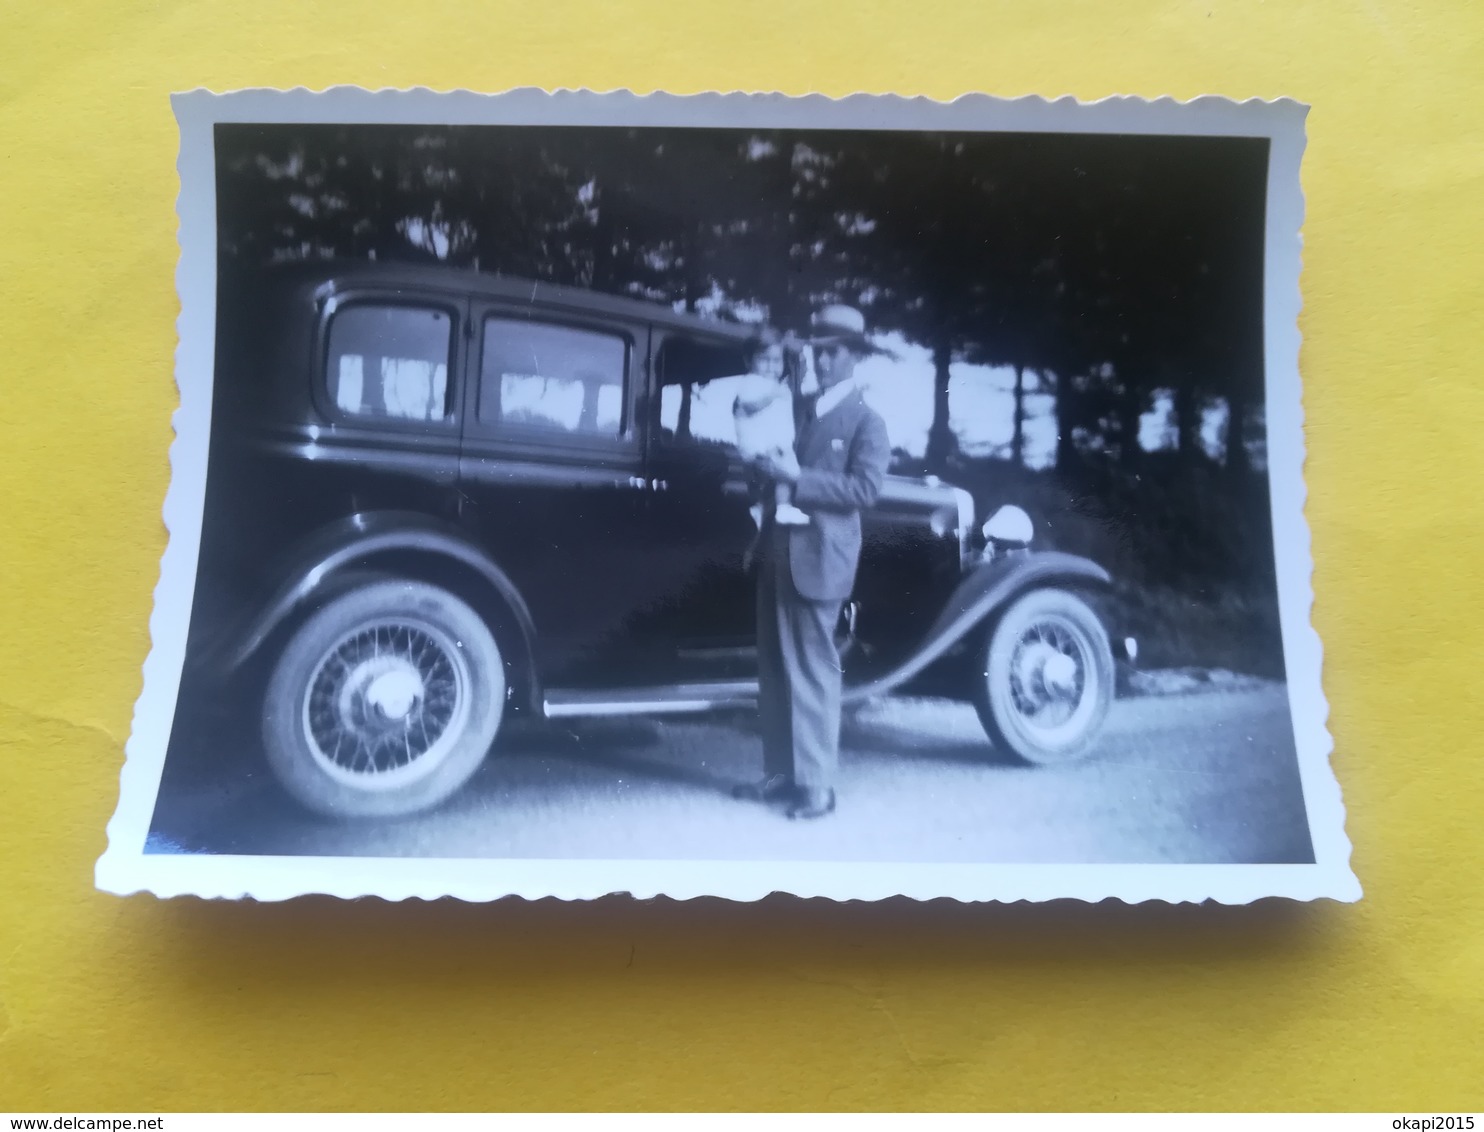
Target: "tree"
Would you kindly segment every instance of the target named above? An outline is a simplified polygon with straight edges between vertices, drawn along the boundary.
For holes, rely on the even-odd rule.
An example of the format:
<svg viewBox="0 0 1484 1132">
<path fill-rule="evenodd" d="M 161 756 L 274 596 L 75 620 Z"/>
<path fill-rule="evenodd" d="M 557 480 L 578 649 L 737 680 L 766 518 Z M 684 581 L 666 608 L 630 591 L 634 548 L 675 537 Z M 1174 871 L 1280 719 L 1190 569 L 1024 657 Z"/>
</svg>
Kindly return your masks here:
<svg viewBox="0 0 1484 1132">
<path fill-rule="evenodd" d="M 900 134 L 872 148 L 869 160 L 857 159 L 846 183 L 845 200 L 855 207 L 841 212 L 864 217 L 856 226 L 864 236 L 855 253 L 871 265 L 871 283 L 860 290 L 875 324 L 928 347 L 934 365 L 934 410 L 927 440 L 926 464 L 935 471 L 944 471 L 955 448 L 949 401 L 952 366 L 957 361 L 1003 362 L 1022 353 L 1018 318 L 1023 300 L 1013 281 L 1027 279 L 1026 243 L 1014 220 L 1018 183 L 1003 175 L 995 159 L 1008 143 L 993 135 Z"/>
</svg>

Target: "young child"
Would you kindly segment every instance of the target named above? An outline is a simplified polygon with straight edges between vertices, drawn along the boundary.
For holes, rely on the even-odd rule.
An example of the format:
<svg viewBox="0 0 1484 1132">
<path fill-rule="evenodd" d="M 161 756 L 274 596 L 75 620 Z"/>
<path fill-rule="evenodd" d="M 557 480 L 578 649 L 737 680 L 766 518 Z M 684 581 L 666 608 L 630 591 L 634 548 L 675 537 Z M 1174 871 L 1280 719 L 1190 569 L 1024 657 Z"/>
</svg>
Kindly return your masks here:
<svg viewBox="0 0 1484 1132">
<path fill-rule="evenodd" d="M 753 353 L 751 364 L 755 380 L 746 384 L 734 402 L 733 411 L 738 447 L 743 458 L 750 461 L 769 455 L 793 451 L 795 440 L 794 396 L 788 377 L 787 355 L 783 342 L 770 332 L 760 340 Z M 788 485 L 780 483 L 774 486 L 775 522 L 784 526 L 807 525 L 810 521 L 808 515 L 790 502 Z M 754 519 L 761 525 L 763 512 L 760 506 L 753 508 Z"/>
</svg>

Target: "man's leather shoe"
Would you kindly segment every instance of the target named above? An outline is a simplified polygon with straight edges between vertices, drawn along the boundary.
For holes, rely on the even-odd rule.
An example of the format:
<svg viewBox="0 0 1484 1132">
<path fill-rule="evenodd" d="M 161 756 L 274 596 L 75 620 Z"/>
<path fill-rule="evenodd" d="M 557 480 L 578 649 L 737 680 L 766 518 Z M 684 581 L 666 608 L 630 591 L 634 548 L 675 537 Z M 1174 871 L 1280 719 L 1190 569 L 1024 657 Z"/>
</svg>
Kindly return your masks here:
<svg viewBox="0 0 1484 1132">
<path fill-rule="evenodd" d="M 756 782 L 743 784 L 733 787 L 731 794 L 736 800 L 765 803 L 794 802 L 797 797 L 797 788 L 789 777 L 782 775 L 774 775 Z"/>
<path fill-rule="evenodd" d="M 800 788 L 797 793 L 797 799 L 787 812 L 789 819 L 816 819 L 832 813 L 836 807 L 836 797 L 833 789 L 814 789 Z"/>
</svg>

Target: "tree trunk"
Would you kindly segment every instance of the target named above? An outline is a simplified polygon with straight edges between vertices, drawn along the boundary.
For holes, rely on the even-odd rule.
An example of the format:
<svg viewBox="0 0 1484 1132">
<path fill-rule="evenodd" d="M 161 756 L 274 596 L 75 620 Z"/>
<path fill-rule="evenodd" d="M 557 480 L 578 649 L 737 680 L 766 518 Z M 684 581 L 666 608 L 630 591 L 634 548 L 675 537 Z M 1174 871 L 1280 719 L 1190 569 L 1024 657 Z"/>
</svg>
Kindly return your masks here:
<svg viewBox="0 0 1484 1132">
<path fill-rule="evenodd" d="M 362 401 L 363 411 L 368 411 L 381 416 L 392 416 L 393 405 L 389 395 L 387 373 L 387 359 L 379 355 L 369 355 L 362 358 Z"/>
<path fill-rule="evenodd" d="M 1011 443 L 1011 455 L 1014 465 L 1024 467 L 1025 390 L 1024 366 L 1018 361 L 1015 365 L 1013 424 Z"/>
<path fill-rule="evenodd" d="M 1197 452 L 1200 421 L 1200 404 L 1187 374 L 1176 381 L 1174 392 L 1174 404 L 1177 433 L 1177 452 L 1181 466 L 1190 466 Z"/>
<path fill-rule="evenodd" d="M 952 444 L 952 437 L 949 418 L 949 391 L 951 356 L 951 344 L 946 336 L 941 336 L 934 346 L 933 353 L 934 371 L 934 412 L 928 435 L 925 456 L 925 462 L 930 472 L 939 473 L 946 471 Z"/>
<path fill-rule="evenodd" d="M 1073 438 L 1073 429 L 1076 416 L 1071 372 L 1061 372 L 1055 377 L 1055 412 L 1057 428 L 1057 439 L 1055 465 L 1059 471 L 1068 471 L 1075 467 L 1079 461 Z"/>
<path fill-rule="evenodd" d="M 790 211 L 779 241 L 771 260 L 775 274 L 775 294 L 779 296 L 777 309 L 772 312 L 774 324 L 781 329 L 802 334 L 806 332 L 810 313 L 806 297 L 800 294 L 798 272 L 793 261 L 793 229 L 797 222 L 796 214 Z"/>
<path fill-rule="evenodd" d="M 767 267 L 762 277 L 776 299 L 777 308 L 769 310 L 774 324 L 780 329 L 804 333 L 809 315 L 807 296 L 801 294 L 799 272 L 793 256 L 794 246 L 802 241 L 800 235 L 801 219 L 797 205 L 790 204 L 781 215 L 774 215 L 763 253 L 767 256 Z M 771 160 L 766 178 L 767 188 L 773 200 L 794 201 L 795 176 L 793 166 L 797 143 L 778 145 L 776 154 Z"/>
<path fill-rule="evenodd" d="M 698 259 L 700 241 L 697 223 L 687 224 L 683 245 L 684 299 L 685 311 L 692 314 L 696 312 L 698 300 L 701 296 L 701 284 Z"/>
<path fill-rule="evenodd" d="M 676 438 L 680 440 L 688 440 L 691 435 L 692 399 L 693 383 L 685 382 L 681 387 L 681 401 L 677 415 L 676 432 Z"/>
<path fill-rule="evenodd" d="M 592 286 L 594 290 L 609 291 L 614 290 L 613 269 L 615 234 L 613 220 L 613 207 L 607 199 L 607 194 L 600 188 L 597 203 L 596 216 L 593 233 Z"/>
<path fill-rule="evenodd" d="M 1143 453 L 1139 439 L 1140 421 L 1144 408 L 1144 391 L 1128 377 L 1125 369 L 1120 367 L 1115 370 L 1119 385 L 1117 408 L 1119 435 L 1119 457 L 1124 468 L 1131 469 L 1137 466 Z"/>
<path fill-rule="evenodd" d="M 1248 455 L 1246 449 L 1246 422 L 1247 406 L 1243 396 L 1234 393 L 1228 396 L 1228 421 L 1225 452 L 1225 464 L 1227 472 L 1235 478 L 1243 477 L 1248 470 Z"/>
<path fill-rule="evenodd" d="M 601 385 L 597 380 L 584 381 L 583 401 L 578 428 L 579 432 L 586 434 L 597 432 L 598 402 Z"/>
</svg>

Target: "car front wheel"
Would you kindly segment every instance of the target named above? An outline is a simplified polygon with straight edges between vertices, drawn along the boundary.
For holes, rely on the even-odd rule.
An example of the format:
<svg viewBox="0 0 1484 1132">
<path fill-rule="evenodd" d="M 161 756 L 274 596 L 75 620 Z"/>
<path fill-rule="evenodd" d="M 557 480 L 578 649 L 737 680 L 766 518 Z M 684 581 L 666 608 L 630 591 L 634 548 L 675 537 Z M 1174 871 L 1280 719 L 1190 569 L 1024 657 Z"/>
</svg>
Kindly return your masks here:
<svg viewBox="0 0 1484 1132">
<path fill-rule="evenodd" d="M 1088 754 L 1095 744 L 1114 696 L 1115 664 L 1106 631 L 1096 614 L 1077 596 L 1058 589 L 1038 589 L 1019 597 L 1005 612 L 988 638 L 977 674 L 975 703 L 983 726 L 996 745 L 1010 749 L 1026 761 L 1038 764 L 1069 763 Z"/>
<path fill-rule="evenodd" d="M 306 807 L 322 814 L 349 817 L 395 816 L 440 804 L 468 780 L 485 757 L 499 728 L 506 696 L 504 663 L 495 639 L 480 617 L 465 603 L 445 590 L 420 582 L 384 580 L 362 585 L 331 602 L 299 627 L 282 652 L 267 687 L 263 734 L 269 764 L 287 791 Z"/>
</svg>

